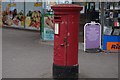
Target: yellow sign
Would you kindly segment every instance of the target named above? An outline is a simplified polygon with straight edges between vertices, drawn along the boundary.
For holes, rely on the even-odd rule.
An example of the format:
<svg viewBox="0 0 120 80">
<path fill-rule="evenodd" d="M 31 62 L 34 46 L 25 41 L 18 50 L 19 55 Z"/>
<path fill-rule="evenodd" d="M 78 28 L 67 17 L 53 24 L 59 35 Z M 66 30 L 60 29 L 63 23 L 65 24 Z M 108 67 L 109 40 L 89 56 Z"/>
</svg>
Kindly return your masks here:
<svg viewBox="0 0 120 80">
<path fill-rule="evenodd" d="M 12 7 L 17 5 L 15 3 L 11 3 L 7 5 L 9 6 L 7 7 Z"/>
<path fill-rule="evenodd" d="M 38 7 L 42 6 L 42 3 L 41 2 L 38 2 L 34 3 L 35 8 L 36 7 Z"/>
<path fill-rule="evenodd" d="M 120 42 L 107 42 L 107 50 L 120 50 Z"/>
</svg>

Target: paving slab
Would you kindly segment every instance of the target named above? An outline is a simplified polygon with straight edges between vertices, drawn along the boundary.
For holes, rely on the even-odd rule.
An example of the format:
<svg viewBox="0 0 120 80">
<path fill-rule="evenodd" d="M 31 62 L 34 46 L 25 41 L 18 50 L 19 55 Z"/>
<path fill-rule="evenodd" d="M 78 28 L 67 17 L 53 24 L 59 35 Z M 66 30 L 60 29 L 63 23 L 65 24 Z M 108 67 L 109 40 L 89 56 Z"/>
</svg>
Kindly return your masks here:
<svg viewBox="0 0 120 80">
<path fill-rule="evenodd" d="M 52 78 L 52 73 L 53 55 L 53 45 L 49 45 L 52 43 L 48 42 L 41 42 L 39 32 L 26 31 L 13 29 L 4 29 L 3 27 L 2 32 L 2 68 L 3 66 L 2 71 L 3 71 L 2 76 L 4 78 Z M 79 73 L 80 71 L 79 77 L 82 78 L 117 78 L 118 76 L 118 54 L 112 53 L 111 54 L 107 53 L 86 53 L 83 51 L 83 46 L 80 47 L 82 47 L 80 50 L 79 48 L 79 66 L 80 64 Z M 83 45 L 83 43 L 81 43 L 82 45 Z"/>
</svg>

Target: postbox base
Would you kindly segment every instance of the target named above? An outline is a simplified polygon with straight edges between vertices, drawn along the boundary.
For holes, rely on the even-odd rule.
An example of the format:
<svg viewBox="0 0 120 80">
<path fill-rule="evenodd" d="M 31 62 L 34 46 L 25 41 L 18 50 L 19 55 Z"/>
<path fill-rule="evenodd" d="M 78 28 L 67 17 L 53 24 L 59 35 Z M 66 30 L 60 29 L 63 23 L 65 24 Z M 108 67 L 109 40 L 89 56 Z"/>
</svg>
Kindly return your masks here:
<svg viewBox="0 0 120 80">
<path fill-rule="evenodd" d="M 54 64 L 53 65 L 53 78 L 57 80 L 59 80 L 60 79 L 61 80 L 62 77 L 63 80 L 65 79 L 66 80 L 77 80 L 78 78 L 79 69 L 79 65 L 73 66 L 58 66 Z"/>
</svg>

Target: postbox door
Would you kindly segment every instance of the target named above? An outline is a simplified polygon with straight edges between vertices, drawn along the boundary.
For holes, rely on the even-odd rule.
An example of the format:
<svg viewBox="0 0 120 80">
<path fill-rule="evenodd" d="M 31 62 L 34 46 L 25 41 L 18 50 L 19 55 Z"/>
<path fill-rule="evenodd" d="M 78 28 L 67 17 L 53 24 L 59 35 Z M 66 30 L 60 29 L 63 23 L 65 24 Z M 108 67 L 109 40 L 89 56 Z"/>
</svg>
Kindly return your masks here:
<svg viewBox="0 0 120 80">
<path fill-rule="evenodd" d="M 54 64 L 62 66 L 66 66 L 67 64 L 67 15 L 59 15 L 59 17 L 55 16 L 54 18 L 55 22 L 55 28 L 54 29 L 58 31 L 55 31 L 54 42 Z"/>
<path fill-rule="evenodd" d="M 68 49 L 67 54 L 67 66 L 77 65 L 78 63 L 78 33 L 79 27 L 78 29 L 79 25 L 79 20 L 80 22 L 79 17 L 80 17 L 78 12 L 78 14 L 74 13 L 76 14 L 72 14 L 68 15 L 68 21 L 69 19 L 68 24 L 68 33 L 67 34 L 68 38 L 68 42 L 67 51 Z"/>
</svg>

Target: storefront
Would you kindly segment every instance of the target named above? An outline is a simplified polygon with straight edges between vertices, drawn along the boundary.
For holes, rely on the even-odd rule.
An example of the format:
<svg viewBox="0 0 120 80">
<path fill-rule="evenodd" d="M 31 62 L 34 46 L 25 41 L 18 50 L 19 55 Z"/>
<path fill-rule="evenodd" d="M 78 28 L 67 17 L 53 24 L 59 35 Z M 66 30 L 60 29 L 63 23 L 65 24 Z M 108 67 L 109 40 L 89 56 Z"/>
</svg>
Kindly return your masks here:
<svg viewBox="0 0 120 80">
<path fill-rule="evenodd" d="M 41 20 L 42 6 L 42 2 L 41 4 L 40 0 L 37 2 L 15 2 L 17 1 L 11 2 L 4 2 L 2 3 L 3 9 L 2 7 L 3 17 L 3 21 L 2 19 L 3 23 L 3 26 L 12 27 L 27 29 L 38 30 L 40 30 Z"/>
<path fill-rule="evenodd" d="M 100 15 L 100 11 L 101 7 L 100 9 L 101 5 L 100 7 L 101 3 L 99 2 L 73 2 L 73 4 L 75 4 L 79 5 L 83 7 L 82 11 L 80 12 L 81 16 L 80 17 L 80 21 L 79 34 L 79 42 L 84 42 L 84 36 L 83 38 L 84 34 L 84 26 L 85 24 L 90 22 L 93 21 L 100 22 L 100 17 L 99 19 Z"/>
<path fill-rule="evenodd" d="M 102 34 L 102 40 L 103 50 L 108 50 L 110 49 L 106 47 L 108 46 L 112 46 L 110 45 L 114 44 L 119 41 L 120 41 L 120 2 L 72 2 L 72 0 L 55 0 L 51 2 L 48 0 L 42 2 L 41 0 L 37 0 L 36 2 L 3 2 L 2 6 L 3 6 L 2 10 L 3 16 L 2 20 L 3 24 L 3 26 L 14 27 L 26 29 L 35 30 L 40 31 L 40 38 L 43 40 L 54 40 L 54 25 L 53 21 L 54 17 L 53 12 L 51 8 L 51 6 L 55 5 L 56 4 L 75 4 L 79 5 L 83 7 L 83 10 L 80 12 L 81 16 L 80 20 L 79 41 L 82 42 L 83 42 L 84 30 L 84 25 L 89 22 L 93 21 L 97 22 L 101 24 Z M 118 49 L 120 44 L 120 43 L 117 43 Z M 113 43 L 114 41 L 115 43 Z"/>
<path fill-rule="evenodd" d="M 53 27 L 54 29 L 53 25 L 54 27 L 53 21 L 54 17 L 53 12 L 51 8 L 51 6 L 55 5 L 56 4 L 63 4 L 67 3 L 72 4 L 72 0 L 52 0 L 52 2 L 49 1 L 51 0 L 36 0 L 33 2 L 18 2 L 15 0 L 14 1 L 8 0 L 7 2 L 3 2 L 2 5 L 3 6 L 2 11 L 3 15 L 2 13 L 3 19 L 2 17 L 3 27 L 11 27 L 23 29 L 33 30 L 40 31 L 40 38 L 43 40 L 54 40 L 54 34 Z"/>
<path fill-rule="evenodd" d="M 103 34 L 103 50 L 112 51 L 112 52 L 116 52 L 120 51 L 120 2 L 107 2 L 105 3 L 104 4 L 104 19 L 103 17 L 104 22 L 104 26 L 103 29 L 104 27 Z"/>
<path fill-rule="evenodd" d="M 84 38 L 82 38 L 84 34 L 84 25 L 87 23 L 91 23 L 89 22 L 93 21 L 97 22 L 101 24 L 102 40 L 101 40 L 102 49 L 106 51 L 106 50 L 109 51 L 115 52 L 118 51 L 116 52 L 120 51 L 120 2 L 88 2 L 78 3 L 79 2 L 73 4 L 78 4 L 84 7 L 82 8 L 84 9 L 81 14 L 80 27 L 80 32 L 81 34 L 79 35 L 80 39 L 79 41 L 82 42 L 83 40 L 82 41 L 80 40 Z"/>
<path fill-rule="evenodd" d="M 46 0 L 46 2 L 44 2 L 44 7 L 43 11 L 42 20 L 41 32 L 41 36 L 42 40 L 47 40 L 45 41 L 52 40 L 53 42 L 54 38 L 54 18 L 53 9 L 52 11 L 51 6 L 58 4 L 66 4 L 66 3 L 68 4 L 72 4 L 72 0 L 67 1 L 69 0 L 52 0 L 52 2 L 49 1 L 51 0 Z"/>
</svg>

